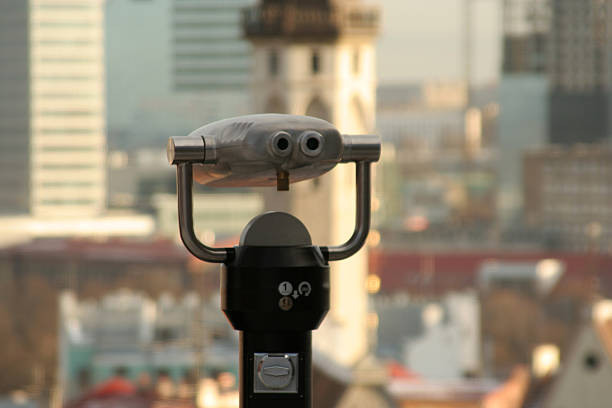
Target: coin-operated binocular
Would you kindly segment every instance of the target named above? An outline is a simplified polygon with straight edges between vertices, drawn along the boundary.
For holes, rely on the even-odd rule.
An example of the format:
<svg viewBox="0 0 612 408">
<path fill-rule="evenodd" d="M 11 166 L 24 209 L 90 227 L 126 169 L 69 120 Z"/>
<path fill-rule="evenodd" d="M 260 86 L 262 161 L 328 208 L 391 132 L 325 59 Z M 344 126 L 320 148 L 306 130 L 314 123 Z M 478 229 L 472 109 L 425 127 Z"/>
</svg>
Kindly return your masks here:
<svg viewBox="0 0 612 408">
<path fill-rule="evenodd" d="M 275 114 L 264 114 L 238 117 L 215 122 L 197 129 L 188 136 L 169 138 L 167 151 L 169 162 L 177 167 L 178 212 L 180 235 L 185 246 L 192 254 L 203 261 L 222 263 L 221 292 L 221 307 L 233 327 L 240 332 L 240 404 L 242 408 L 311 407 L 311 331 L 317 329 L 329 309 L 329 261 L 347 259 L 364 245 L 370 226 L 371 177 L 369 165 L 379 159 L 381 147 L 378 136 L 341 135 L 329 122 L 311 117 Z M 281 191 L 289 189 L 289 184 L 323 175 L 339 163 L 356 162 L 356 223 L 354 232 L 347 242 L 339 246 L 315 246 L 303 223 L 292 215 L 281 212 L 269 212 L 257 216 L 243 229 L 238 246 L 231 248 L 211 248 L 199 241 L 194 232 L 192 201 L 192 180 L 214 187 L 275 186 Z"/>
</svg>

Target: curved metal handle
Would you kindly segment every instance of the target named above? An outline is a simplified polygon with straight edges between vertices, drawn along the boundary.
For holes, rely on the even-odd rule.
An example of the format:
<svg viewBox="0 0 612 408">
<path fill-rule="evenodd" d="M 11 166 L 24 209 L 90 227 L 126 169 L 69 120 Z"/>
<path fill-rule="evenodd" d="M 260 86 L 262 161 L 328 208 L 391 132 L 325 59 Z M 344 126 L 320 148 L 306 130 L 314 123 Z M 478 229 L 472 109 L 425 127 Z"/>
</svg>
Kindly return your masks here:
<svg viewBox="0 0 612 408">
<path fill-rule="evenodd" d="M 351 237 L 342 245 L 321 248 L 328 261 L 334 261 L 346 259 L 360 250 L 365 243 L 369 232 L 371 220 L 370 210 L 371 210 L 371 161 L 356 161 L 356 182 L 357 186 L 356 197 L 356 216 L 355 229 Z"/>
<path fill-rule="evenodd" d="M 182 162 L 177 164 L 177 184 L 178 206 L 178 216 L 180 236 L 183 243 L 188 250 L 196 257 L 203 261 L 212 262 L 223 263 L 229 260 L 233 254 L 233 248 L 215 248 L 209 247 L 199 241 L 195 234 L 193 223 L 193 202 L 192 187 L 193 181 L 192 164 L 188 162 Z"/>
</svg>

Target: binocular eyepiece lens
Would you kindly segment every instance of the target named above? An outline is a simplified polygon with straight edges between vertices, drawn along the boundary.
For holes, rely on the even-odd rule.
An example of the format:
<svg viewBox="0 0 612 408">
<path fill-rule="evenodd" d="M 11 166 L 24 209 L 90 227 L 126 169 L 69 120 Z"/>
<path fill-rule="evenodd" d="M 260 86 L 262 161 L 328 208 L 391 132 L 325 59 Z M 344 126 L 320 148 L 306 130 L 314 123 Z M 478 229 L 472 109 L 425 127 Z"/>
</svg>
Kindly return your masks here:
<svg viewBox="0 0 612 408">
<path fill-rule="evenodd" d="M 321 134 L 315 131 L 306 131 L 300 135 L 299 140 L 300 148 L 302 152 L 307 156 L 312 157 L 316 157 L 322 152 L 323 148 L 323 138 Z"/>
<path fill-rule="evenodd" d="M 269 150 L 271 150 L 272 154 L 278 157 L 286 157 L 290 155 L 292 150 L 292 145 L 291 136 L 289 133 L 282 131 L 275 133 L 270 140 L 269 146 Z"/>
<path fill-rule="evenodd" d="M 285 137 L 281 137 L 277 140 L 276 144 L 279 150 L 283 151 L 289 148 L 289 141 Z"/>
<path fill-rule="evenodd" d="M 317 150 L 319 145 L 319 141 L 315 138 L 311 138 L 307 140 L 306 144 L 309 149 L 315 151 L 313 150 Z"/>
</svg>

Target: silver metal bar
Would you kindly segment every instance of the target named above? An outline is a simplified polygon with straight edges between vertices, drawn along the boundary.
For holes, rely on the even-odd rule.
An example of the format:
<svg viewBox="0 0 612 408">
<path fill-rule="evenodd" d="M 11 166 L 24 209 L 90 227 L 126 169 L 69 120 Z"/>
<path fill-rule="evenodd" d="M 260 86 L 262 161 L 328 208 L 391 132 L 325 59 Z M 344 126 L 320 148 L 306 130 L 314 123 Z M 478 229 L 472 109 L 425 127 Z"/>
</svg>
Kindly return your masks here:
<svg viewBox="0 0 612 408">
<path fill-rule="evenodd" d="M 178 216 L 180 236 L 182 241 L 187 249 L 196 257 L 204 261 L 221 263 L 225 262 L 229 259 L 232 248 L 211 248 L 199 241 L 195 234 L 193 223 L 193 212 L 192 187 L 193 181 L 192 164 L 187 162 L 182 162 L 177 164 L 177 176 Z"/>
<path fill-rule="evenodd" d="M 371 162 L 367 161 L 358 161 L 356 164 L 356 182 L 357 186 L 356 195 L 356 216 L 355 229 L 351 237 L 343 244 L 339 246 L 332 246 L 327 248 L 327 256 L 329 261 L 334 261 L 346 259 L 360 250 L 365 243 L 369 232 L 371 219 L 370 211 L 371 209 Z"/>
<path fill-rule="evenodd" d="M 380 137 L 373 135 L 342 135 L 343 143 L 343 151 L 341 159 L 343 163 L 351 162 L 368 161 L 373 162 L 379 160 L 381 153 L 381 142 Z"/>
</svg>

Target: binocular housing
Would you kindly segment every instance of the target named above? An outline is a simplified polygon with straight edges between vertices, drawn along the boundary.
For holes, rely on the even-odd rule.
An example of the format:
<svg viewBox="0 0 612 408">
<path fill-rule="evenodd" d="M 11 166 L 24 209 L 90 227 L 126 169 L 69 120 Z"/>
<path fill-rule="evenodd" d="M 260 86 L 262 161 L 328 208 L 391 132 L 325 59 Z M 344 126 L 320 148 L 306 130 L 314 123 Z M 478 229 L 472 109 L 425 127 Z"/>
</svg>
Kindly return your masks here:
<svg viewBox="0 0 612 408">
<path fill-rule="evenodd" d="M 287 190 L 290 183 L 317 177 L 334 168 L 339 162 L 362 161 L 377 161 L 380 155 L 380 140 L 375 136 L 341 135 L 333 125 L 321 119 L 311 117 L 279 114 L 247 115 L 246 116 L 222 120 L 203 126 L 185 137 L 171 137 L 168 142 L 168 160 L 172 164 L 188 161 L 194 164 L 193 171 L 194 180 L 199 183 L 215 187 L 247 187 L 276 186 L 280 190 Z"/>
</svg>

